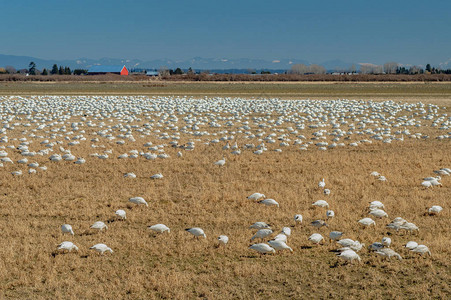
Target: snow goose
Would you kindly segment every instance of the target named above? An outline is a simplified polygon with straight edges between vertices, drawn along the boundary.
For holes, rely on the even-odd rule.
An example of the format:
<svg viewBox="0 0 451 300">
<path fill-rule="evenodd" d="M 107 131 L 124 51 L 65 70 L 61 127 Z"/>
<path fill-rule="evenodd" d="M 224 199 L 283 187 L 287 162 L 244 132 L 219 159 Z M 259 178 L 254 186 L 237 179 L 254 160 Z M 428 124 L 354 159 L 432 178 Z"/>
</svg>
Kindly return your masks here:
<svg viewBox="0 0 451 300">
<path fill-rule="evenodd" d="M 418 246 L 410 250 L 411 251 L 415 253 L 417 253 L 421 255 L 425 254 L 426 253 L 430 254 L 429 255 L 429 256 L 433 256 L 432 255 L 428 247 L 424 245 L 418 245 Z"/>
<path fill-rule="evenodd" d="M 367 226 L 374 225 L 375 227 L 375 221 L 370 218 L 364 218 L 358 221 L 358 223 L 362 224 L 363 226 Z"/>
<path fill-rule="evenodd" d="M 105 244 L 100 243 L 95 245 L 89 248 L 98 252 L 102 255 L 105 253 L 103 252 L 108 252 L 113 253 L 113 250 Z"/>
<path fill-rule="evenodd" d="M 220 166 L 220 167 L 225 165 L 226 161 L 225 157 L 222 158 L 222 159 L 215 162 L 214 164 Z"/>
<path fill-rule="evenodd" d="M 259 229 L 255 234 L 250 240 L 252 241 L 257 238 L 262 239 L 263 239 L 271 235 L 274 232 L 270 229 Z"/>
<path fill-rule="evenodd" d="M 327 219 L 331 219 L 331 218 L 335 217 L 335 214 L 333 210 L 328 210 L 326 213 L 326 215 Z"/>
<path fill-rule="evenodd" d="M 294 217 L 295 224 L 299 223 L 300 224 L 302 223 L 303 219 L 302 215 L 300 214 L 296 214 Z"/>
<path fill-rule="evenodd" d="M 193 227 L 195 228 L 190 228 L 184 229 L 191 234 L 196 238 L 203 236 L 205 238 L 206 238 L 206 234 L 204 232 L 201 228 Z"/>
<path fill-rule="evenodd" d="M 266 196 L 264 194 L 260 193 L 253 193 L 253 194 L 247 197 L 247 199 L 255 201 L 259 200 L 261 198 L 266 198 Z"/>
<path fill-rule="evenodd" d="M 154 179 L 162 179 L 163 177 L 164 176 L 160 173 L 158 173 L 153 175 L 149 178 Z"/>
<path fill-rule="evenodd" d="M 324 237 L 321 234 L 317 233 L 315 233 L 311 235 L 308 239 L 309 241 L 313 242 L 313 243 L 318 245 L 323 239 L 324 241 Z"/>
<path fill-rule="evenodd" d="M 326 184 L 325 183 L 325 179 L 324 178 L 318 183 L 318 187 L 320 188 L 324 188 Z"/>
<path fill-rule="evenodd" d="M 108 227 L 105 223 L 101 221 L 98 221 L 96 222 L 89 227 L 92 229 L 96 229 L 100 231 L 101 231 L 105 228 L 106 229 L 108 229 Z"/>
<path fill-rule="evenodd" d="M 336 231 L 332 231 L 329 233 L 329 237 L 330 241 L 334 240 L 335 241 L 342 237 L 343 233 L 343 232 Z"/>
<path fill-rule="evenodd" d="M 121 210 L 117 210 L 115 213 L 119 218 L 120 216 L 120 218 L 125 220 L 126 218 L 126 213 L 125 211 L 120 209 Z"/>
<path fill-rule="evenodd" d="M 60 250 L 71 252 L 73 250 L 78 251 L 79 249 L 76 245 L 69 241 L 65 241 L 63 242 L 57 246 L 57 249 Z"/>
<path fill-rule="evenodd" d="M 275 249 L 268 245 L 269 244 L 262 243 L 258 243 L 260 244 L 255 244 L 250 246 L 249 249 L 255 250 L 256 251 L 262 254 L 269 253 L 275 253 Z"/>
<path fill-rule="evenodd" d="M 390 246 L 392 242 L 391 238 L 387 237 L 383 237 L 381 241 L 384 246 L 389 247 L 390 247 Z"/>
<path fill-rule="evenodd" d="M 440 206 L 435 205 L 428 209 L 429 216 L 430 215 L 436 215 L 440 213 L 440 212 L 444 209 Z"/>
<path fill-rule="evenodd" d="M 281 233 L 285 234 L 286 236 L 290 236 L 291 234 L 291 229 L 288 227 L 283 227 Z"/>
<path fill-rule="evenodd" d="M 329 203 L 328 205 L 327 201 L 323 200 L 319 200 L 317 201 L 312 204 L 313 206 L 322 207 L 329 207 Z"/>
<path fill-rule="evenodd" d="M 280 233 L 276 236 L 275 236 L 273 240 L 279 240 L 285 242 L 287 242 L 288 237 L 284 233 Z"/>
<path fill-rule="evenodd" d="M 147 206 L 148 206 L 148 203 L 141 197 L 133 197 L 128 200 L 131 202 L 139 205 L 143 204 Z"/>
<path fill-rule="evenodd" d="M 375 253 L 384 257 L 388 258 L 390 260 L 391 257 L 395 257 L 400 260 L 402 260 L 402 258 L 398 253 L 393 250 L 389 248 L 384 248 L 377 250 Z"/>
<path fill-rule="evenodd" d="M 329 227 L 328 226 L 324 220 L 316 220 L 312 222 L 309 224 L 317 228 L 321 228 L 323 226 Z"/>
<path fill-rule="evenodd" d="M 150 226 L 147 228 L 153 231 L 158 233 L 162 233 L 166 231 L 169 233 L 170 233 L 170 228 L 163 224 L 157 224 Z"/>
<path fill-rule="evenodd" d="M 411 250 L 417 247 L 418 247 L 418 243 L 414 241 L 408 241 L 410 242 L 406 243 L 405 248 L 408 248 L 406 249 Z"/>
<path fill-rule="evenodd" d="M 256 229 L 266 229 L 270 228 L 270 225 L 264 222 L 256 222 L 249 227 L 249 228 Z"/>
<path fill-rule="evenodd" d="M 386 217 L 388 217 L 388 215 L 384 210 L 380 209 L 373 209 L 371 210 L 370 210 L 369 214 L 379 218 Z"/>
<path fill-rule="evenodd" d="M 339 258 L 346 260 L 344 261 L 351 262 L 351 263 L 355 260 L 361 261 L 361 259 L 359 255 L 354 251 L 350 249 L 348 250 L 346 250 L 338 254 L 337 254 Z"/>
<path fill-rule="evenodd" d="M 74 235 L 74 232 L 71 225 L 68 224 L 64 224 L 61 226 L 61 230 L 63 234 L 66 233 L 71 233 L 69 234 Z"/>
<path fill-rule="evenodd" d="M 281 251 L 287 249 L 291 251 L 289 252 L 293 252 L 293 249 L 286 244 L 287 243 L 281 240 L 272 240 L 268 242 L 270 246 L 271 246 L 277 251 Z"/>
<path fill-rule="evenodd" d="M 263 204 L 267 206 L 275 206 L 279 207 L 279 203 L 277 202 L 273 199 L 264 199 L 266 200 L 262 200 L 257 203 Z"/>
<path fill-rule="evenodd" d="M 219 243 L 225 246 L 228 242 L 229 240 L 228 236 L 224 235 L 220 235 L 218 238 Z"/>
</svg>

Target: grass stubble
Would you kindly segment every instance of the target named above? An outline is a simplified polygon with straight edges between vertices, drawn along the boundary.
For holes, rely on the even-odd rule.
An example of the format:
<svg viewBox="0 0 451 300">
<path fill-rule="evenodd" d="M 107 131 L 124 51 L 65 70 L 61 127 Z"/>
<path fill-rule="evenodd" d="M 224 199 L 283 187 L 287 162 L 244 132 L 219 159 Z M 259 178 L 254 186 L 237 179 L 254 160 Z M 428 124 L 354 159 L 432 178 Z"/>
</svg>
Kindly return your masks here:
<svg viewBox="0 0 451 300">
<path fill-rule="evenodd" d="M 164 143 L 152 136 L 142 137 L 135 135 L 136 142 L 120 145 L 102 139 L 99 143 L 114 151 L 110 159 L 101 160 L 89 155 L 102 149 L 90 148 L 91 131 L 85 127 L 87 141 L 71 148 L 73 155 L 87 158 L 86 165 L 75 165 L 70 162 L 50 162 L 47 157 L 35 157 L 30 160 L 48 166 L 48 171 L 28 176 L 26 166 L 5 164 L 1 169 L 0 218 L 0 291 L 5 299 L 83 299 L 102 298 L 155 299 L 190 299 L 197 298 L 220 299 L 359 298 L 450 298 L 451 270 L 449 260 L 451 253 L 449 198 L 451 193 L 451 178 L 443 177 L 443 187 L 424 190 L 420 185 L 422 178 L 433 175 L 432 170 L 451 166 L 451 143 L 446 140 L 414 140 L 406 138 L 404 142 L 380 143 L 322 151 L 315 149 L 300 151 L 294 145 L 283 149 L 283 153 L 267 152 L 260 156 L 246 150 L 239 157 L 222 150 L 222 144 L 208 147 L 197 141 L 195 151 L 183 151 L 184 157 L 177 158 L 178 149 L 165 147 L 169 160 L 117 159 L 118 155 L 134 149 L 142 149 L 145 142 Z M 334 248 L 327 240 L 323 246 L 314 246 L 306 239 L 316 231 L 327 237 L 331 230 L 345 231 L 344 237 L 358 240 L 368 245 L 388 235 L 393 241 L 392 247 L 404 257 L 402 261 L 381 259 L 365 248 L 359 253 L 363 263 L 347 266 L 329 251 Z M 248 249 L 253 231 L 247 228 L 256 221 L 266 221 L 277 233 L 284 225 L 293 227 L 288 242 L 295 252 L 261 256 Z M 373 200 L 383 201 L 390 218 L 376 221 L 376 229 L 359 227 L 357 221 L 368 216 L 368 203 Z M 325 218 L 326 209 L 313 209 L 311 204 L 318 199 L 327 200 L 336 215 L 327 228 L 317 229 L 309 225 L 311 221 Z M 384 226 L 398 215 L 420 227 L 419 234 L 397 233 L 389 230 Z M 419 257 L 405 250 L 402 246 L 410 239 L 429 246 L 433 257 Z M 245 198 L 257 190 L 279 202 L 280 208 L 262 206 Z M 74 242 L 80 249 L 79 253 L 57 254 L 56 245 L 66 240 Z M 171 234 L 154 235 L 146 227 L 161 222 L 171 228 Z M 113 254 L 99 255 L 88 248 L 97 243 L 105 243 L 114 250 Z M 208 238 L 197 240 L 183 230 L 189 227 L 202 227 Z M 100 220 L 107 222 L 108 230 L 100 233 L 89 229 L 90 224 Z M 150 207 L 131 205 L 127 199 L 136 196 L 145 197 Z M 439 216 L 425 216 L 426 208 L 433 205 L 445 207 Z M 60 226 L 65 223 L 72 224 L 76 236 L 61 235 Z M 226 248 L 217 247 L 216 237 L 221 234 L 229 235 L 230 241 Z M 324 177 L 332 195 L 325 196 L 316 184 Z M 119 208 L 127 211 L 127 221 L 116 220 L 114 213 Z M 380 182 L 369 175 L 374 170 L 387 177 L 388 182 Z M 293 217 L 297 212 L 304 216 L 304 225 L 295 227 Z M 228 161 L 222 169 L 212 164 L 224 155 Z M 23 129 L 19 126 L 7 136 L 19 138 Z M 150 180 L 150 176 L 160 171 L 165 177 L 161 180 Z M 25 171 L 23 176 L 13 177 L 10 172 L 19 169 Z M 134 172 L 138 178 L 122 178 L 125 172 Z M 15 162 L 22 157 L 15 151 L 10 156 Z M 30 151 L 42 148 L 37 142 L 30 145 Z M 237 136 L 239 145 L 250 142 Z M 181 135 L 180 144 L 192 137 Z M 432 137 L 438 132 L 429 128 Z"/>
</svg>

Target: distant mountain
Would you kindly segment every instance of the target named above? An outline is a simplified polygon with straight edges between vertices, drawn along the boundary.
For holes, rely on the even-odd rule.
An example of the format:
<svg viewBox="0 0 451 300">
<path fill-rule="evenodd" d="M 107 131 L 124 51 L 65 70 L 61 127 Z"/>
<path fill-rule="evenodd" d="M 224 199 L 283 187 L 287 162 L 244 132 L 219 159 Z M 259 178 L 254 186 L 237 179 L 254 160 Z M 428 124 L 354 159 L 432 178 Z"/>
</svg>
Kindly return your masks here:
<svg viewBox="0 0 451 300">
<path fill-rule="evenodd" d="M 129 68 L 150 69 L 159 69 L 163 67 L 170 69 L 174 69 L 178 67 L 184 69 L 192 68 L 195 70 L 278 70 L 277 71 L 289 70 L 293 64 L 300 64 L 311 65 L 309 61 L 298 59 L 276 59 L 272 61 L 257 59 L 242 58 L 238 59 L 216 58 L 206 58 L 196 57 L 186 60 L 159 59 L 147 61 L 136 59 L 124 59 L 106 58 L 96 59 L 82 58 L 71 60 L 49 60 L 26 56 L 4 55 L 0 54 L 0 68 L 9 65 L 19 69 L 27 68 L 31 61 L 35 62 L 38 69 L 50 68 L 55 64 L 69 67 L 72 69 L 87 69 L 94 65 L 125 65 Z M 352 64 L 338 60 L 333 60 L 322 63 L 317 63 L 323 66 L 328 70 L 340 70 L 349 69 Z"/>
</svg>

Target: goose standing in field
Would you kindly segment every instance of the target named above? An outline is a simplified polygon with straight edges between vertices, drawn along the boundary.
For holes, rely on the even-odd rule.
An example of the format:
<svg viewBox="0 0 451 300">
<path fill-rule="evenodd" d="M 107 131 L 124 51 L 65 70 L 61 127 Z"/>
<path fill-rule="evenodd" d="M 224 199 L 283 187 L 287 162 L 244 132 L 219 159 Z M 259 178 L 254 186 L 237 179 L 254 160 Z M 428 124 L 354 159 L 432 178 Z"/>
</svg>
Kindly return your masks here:
<svg viewBox="0 0 451 300">
<path fill-rule="evenodd" d="M 323 191 L 324 195 L 330 195 L 331 192 L 330 189 L 324 189 Z"/>
<path fill-rule="evenodd" d="M 373 171 L 370 175 L 375 177 L 379 177 L 380 175 L 377 171 Z"/>
<path fill-rule="evenodd" d="M 321 207 L 325 208 L 324 207 L 328 208 L 329 207 L 329 203 L 328 205 L 327 201 L 323 200 L 319 200 L 317 201 L 312 204 L 314 206 Z"/>
<path fill-rule="evenodd" d="M 63 234 L 66 233 L 71 233 L 69 234 L 74 235 L 74 232 L 71 225 L 68 224 L 64 224 L 61 226 L 61 230 Z"/>
<path fill-rule="evenodd" d="M 370 210 L 375 209 L 380 209 L 385 208 L 383 203 L 379 201 L 373 201 L 371 202 L 370 203 L 369 208 Z"/>
<path fill-rule="evenodd" d="M 432 207 L 428 209 L 428 214 L 431 215 L 436 215 L 440 213 L 440 212 L 444 209 L 440 206 L 435 205 L 433 206 Z"/>
<path fill-rule="evenodd" d="M 418 246 L 412 249 L 409 250 L 412 252 L 417 253 L 421 255 L 425 254 L 426 253 L 430 254 L 429 255 L 429 256 L 433 256 L 432 255 L 428 247 L 424 245 L 418 245 Z"/>
<path fill-rule="evenodd" d="M 103 252 L 108 252 L 113 253 L 113 250 L 105 244 L 100 243 L 95 245 L 89 248 L 92 249 L 98 252 L 102 255 L 105 253 Z"/>
<path fill-rule="evenodd" d="M 309 224 L 317 228 L 321 228 L 323 226 L 329 227 L 328 226 L 324 220 L 316 220 L 312 222 Z"/>
<path fill-rule="evenodd" d="M 297 223 L 301 224 L 303 220 L 303 216 L 300 214 L 296 214 L 294 217 L 295 224 L 299 224 Z"/>
<path fill-rule="evenodd" d="M 274 232 L 270 229 L 259 229 L 255 234 L 250 240 L 252 241 L 257 238 L 262 239 L 262 240 L 271 235 Z"/>
<path fill-rule="evenodd" d="M 399 226 L 399 229 L 403 229 L 407 231 L 412 232 L 416 231 L 419 232 L 419 229 L 415 224 L 408 222 L 405 223 Z"/>
<path fill-rule="evenodd" d="M 220 235 L 218 238 L 219 244 L 221 244 L 225 246 L 228 242 L 229 240 L 228 236 L 224 235 Z"/>
<path fill-rule="evenodd" d="M 379 218 L 386 217 L 388 217 L 388 215 L 384 210 L 378 209 L 375 208 L 375 209 L 370 210 L 369 214 Z"/>
<path fill-rule="evenodd" d="M 328 210 L 326 213 L 327 220 L 328 219 L 330 219 L 335 217 L 335 214 L 333 210 Z"/>
<path fill-rule="evenodd" d="M 69 241 L 65 241 L 63 242 L 57 246 L 57 250 L 61 250 L 71 252 L 72 250 L 79 251 L 79 249 L 76 245 Z"/>
<path fill-rule="evenodd" d="M 269 244 L 262 243 L 258 243 L 260 244 L 255 244 L 250 246 L 249 249 L 255 250 L 256 251 L 262 254 L 271 253 L 275 253 L 275 249 L 268 245 Z"/>
<path fill-rule="evenodd" d="M 134 173 L 130 172 L 132 173 L 126 173 L 122 176 L 125 178 L 136 178 L 137 177 Z"/>
<path fill-rule="evenodd" d="M 247 197 L 247 199 L 255 201 L 259 200 L 261 198 L 266 198 L 266 196 L 264 194 L 260 193 L 253 193 L 253 194 Z"/>
<path fill-rule="evenodd" d="M 206 234 L 204 232 L 201 228 L 193 227 L 195 228 L 190 228 L 184 229 L 188 232 L 194 236 L 194 238 L 198 238 L 202 236 L 202 237 L 206 238 Z"/>
<path fill-rule="evenodd" d="M 153 175 L 149 178 L 154 179 L 162 179 L 163 177 L 164 176 L 160 173 L 158 173 Z"/>
<path fill-rule="evenodd" d="M 100 231 L 101 231 L 105 228 L 106 229 L 108 229 L 108 227 L 105 223 L 101 221 L 98 221 L 96 222 L 89 227 L 92 229 L 96 229 Z"/>
<path fill-rule="evenodd" d="M 249 227 L 251 229 L 270 229 L 270 225 L 264 222 L 256 222 Z"/>
<path fill-rule="evenodd" d="M 387 181 L 386 177 L 384 176 L 379 176 L 378 179 L 380 181 Z"/>
<path fill-rule="evenodd" d="M 276 240 L 279 241 L 287 242 L 288 238 L 288 236 L 283 233 L 280 233 L 276 236 L 275 236 L 273 240 L 276 241 Z"/>
<path fill-rule="evenodd" d="M 320 242 L 324 240 L 324 238 L 321 234 L 317 233 L 315 233 L 313 234 L 307 239 L 317 245 L 321 243 Z"/>
<path fill-rule="evenodd" d="M 287 249 L 291 251 L 289 252 L 293 252 L 293 249 L 286 244 L 286 242 L 279 240 L 272 240 L 268 242 L 270 246 L 274 248 L 277 251 L 281 251 Z"/>
<path fill-rule="evenodd" d="M 226 161 L 225 157 L 222 158 L 222 159 L 215 162 L 214 164 L 220 166 L 220 167 L 225 165 Z"/>
<path fill-rule="evenodd" d="M 150 226 L 147 228 L 155 232 L 159 233 L 163 233 L 167 231 L 169 234 L 170 232 L 170 228 L 163 224 L 158 224 Z"/>
<path fill-rule="evenodd" d="M 355 244 L 355 241 L 351 239 L 347 238 L 345 239 L 341 239 L 337 241 L 338 244 L 343 247 L 350 247 L 351 245 Z"/>
<path fill-rule="evenodd" d="M 148 203 L 141 197 L 133 197 L 129 199 L 129 201 L 135 204 L 141 205 L 142 204 L 146 205 L 147 207 L 148 205 Z"/>
<path fill-rule="evenodd" d="M 408 241 L 410 242 L 406 243 L 405 248 L 409 249 L 407 250 L 412 250 L 417 247 L 418 247 L 418 243 L 414 241 Z"/>
<path fill-rule="evenodd" d="M 335 241 L 341 238 L 343 234 L 343 232 L 336 231 L 332 231 L 329 233 L 329 237 L 330 241 Z"/>
<path fill-rule="evenodd" d="M 357 222 L 361 224 L 364 226 L 376 225 L 375 221 L 370 218 L 364 218 L 360 220 Z"/>
<path fill-rule="evenodd" d="M 384 257 L 388 258 L 390 260 L 391 257 L 395 257 L 400 260 L 402 260 L 402 258 L 398 253 L 393 250 L 389 248 L 384 248 L 377 250 L 375 253 Z"/>
<path fill-rule="evenodd" d="M 346 260 L 344 261 L 351 262 L 351 265 L 354 260 L 362 261 L 359 255 L 354 251 L 350 249 L 348 250 L 346 250 L 338 254 L 337 254 L 339 258 Z"/>
<path fill-rule="evenodd" d="M 390 246 L 392 242 L 391 238 L 387 237 L 383 237 L 381 241 L 384 246 L 389 247 L 390 247 Z"/>
<path fill-rule="evenodd" d="M 263 204 L 267 206 L 275 206 L 279 207 L 279 203 L 273 199 L 264 199 L 266 200 L 262 200 L 257 203 L 262 204 Z"/>
<path fill-rule="evenodd" d="M 117 216 L 124 220 L 126 219 L 126 213 L 125 211 L 120 209 L 121 210 L 117 210 L 115 213 Z"/>
<path fill-rule="evenodd" d="M 323 188 L 324 189 L 326 184 L 325 183 L 325 179 L 324 178 L 318 183 L 318 187 L 321 188 Z"/>
</svg>

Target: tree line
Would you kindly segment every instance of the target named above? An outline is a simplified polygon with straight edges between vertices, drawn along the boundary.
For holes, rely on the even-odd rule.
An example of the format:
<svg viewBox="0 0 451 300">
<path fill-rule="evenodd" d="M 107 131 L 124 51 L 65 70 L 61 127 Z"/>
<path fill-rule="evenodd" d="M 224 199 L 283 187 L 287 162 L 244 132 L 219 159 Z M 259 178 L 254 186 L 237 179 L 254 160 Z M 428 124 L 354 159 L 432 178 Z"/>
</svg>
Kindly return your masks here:
<svg viewBox="0 0 451 300">
<path fill-rule="evenodd" d="M 20 73 L 18 74 L 39 75 L 84 75 L 88 73 L 88 70 L 84 69 L 76 69 L 72 70 L 67 66 L 59 66 L 56 64 L 53 65 L 51 69 L 43 68 L 42 70 L 38 70 L 35 62 L 31 61 L 29 64 L 27 69 L 20 69 L 18 70 L 12 66 L 7 66 L 3 68 L 0 68 L 0 74 L 15 74 Z"/>
</svg>

